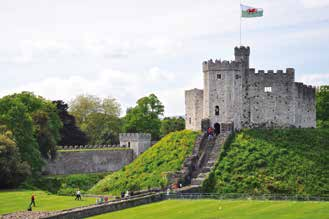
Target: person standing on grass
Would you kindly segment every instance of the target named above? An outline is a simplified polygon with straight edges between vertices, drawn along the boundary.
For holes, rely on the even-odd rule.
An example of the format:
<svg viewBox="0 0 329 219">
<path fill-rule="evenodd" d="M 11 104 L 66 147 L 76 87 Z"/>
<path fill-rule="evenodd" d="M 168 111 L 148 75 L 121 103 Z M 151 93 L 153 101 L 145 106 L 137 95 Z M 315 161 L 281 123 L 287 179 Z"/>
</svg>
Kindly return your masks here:
<svg viewBox="0 0 329 219">
<path fill-rule="evenodd" d="M 79 189 L 78 190 L 76 193 L 76 197 L 75 200 L 81 200 L 81 193 Z"/>
<path fill-rule="evenodd" d="M 35 198 L 34 194 L 32 194 L 31 199 L 30 207 L 31 206 L 32 208 L 32 204 L 35 208 L 36 206 L 35 202 Z"/>
</svg>

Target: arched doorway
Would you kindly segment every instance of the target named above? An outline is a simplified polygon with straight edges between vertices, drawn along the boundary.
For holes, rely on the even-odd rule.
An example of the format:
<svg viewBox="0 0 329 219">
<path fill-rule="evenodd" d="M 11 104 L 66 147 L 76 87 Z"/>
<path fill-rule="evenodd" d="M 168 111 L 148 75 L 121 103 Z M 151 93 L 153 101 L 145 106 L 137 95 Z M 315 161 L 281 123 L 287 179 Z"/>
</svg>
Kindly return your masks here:
<svg viewBox="0 0 329 219">
<path fill-rule="evenodd" d="M 216 135 L 220 134 L 220 124 L 219 123 L 215 123 L 214 126 L 214 131 Z"/>
</svg>

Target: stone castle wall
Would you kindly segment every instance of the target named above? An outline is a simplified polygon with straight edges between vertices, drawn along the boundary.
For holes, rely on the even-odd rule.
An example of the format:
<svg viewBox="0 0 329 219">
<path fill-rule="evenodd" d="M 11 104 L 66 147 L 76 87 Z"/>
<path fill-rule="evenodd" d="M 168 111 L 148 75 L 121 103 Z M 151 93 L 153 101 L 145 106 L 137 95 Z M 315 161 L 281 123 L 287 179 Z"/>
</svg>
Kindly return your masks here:
<svg viewBox="0 0 329 219">
<path fill-rule="evenodd" d="M 316 91 L 314 87 L 310 86 L 307 86 L 301 83 L 294 83 L 295 91 L 295 103 L 296 115 L 295 117 L 296 127 L 316 127 L 316 102 L 315 95 Z"/>
<path fill-rule="evenodd" d="M 138 156 L 150 147 L 152 143 L 151 140 L 151 135 L 146 133 L 119 133 L 120 145 L 86 145 L 64 146 L 59 146 L 56 159 L 52 161 L 48 159 L 47 164 L 43 170 L 44 173 L 53 175 L 62 174 L 88 173 L 101 172 L 108 172 L 117 171 L 134 160 Z"/>
<path fill-rule="evenodd" d="M 193 89 L 191 90 L 185 91 L 185 103 L 186 113 L 185 120 L 186 128 L 192 130 L 200 130 L 201 128 L 201 121 L 203 117 L 203 90 L 197 89 Z"/>
<path fill-rule="evenodd" d="M 132 149 L 114 149 L 112 150 L 75 150 L 61 151 L 57 153 L 57 158 L 53 161 L 48 161 L 44 171 L 47 174 L 55 175 L 62 174 L 91 173 L 102 172 L 109 172 L 116 171 L 120 169 L 133 161 L 135 157 Z"/>
<path fill-rule="evenodd" d="M 275 73 L 273 71 L 266 71 L 261 70 L 257 72 L 253 69 L 249 69 L 248 80 L 248 89 L 245 95 L 248 103 L 250 107 L 245 116 L 247 117 L 247 123 L 243 124 L 244 127 L 257 127 L 261 126 L 268 127 L 290 127 L 295 125 L 295 114 L 294 87 L 294 73 L 293 69 L 288 69 L 284 74 L 282 70 Z M 265 88 L 271 89 L 271 92 L 266 92 Z"/>
</svg>

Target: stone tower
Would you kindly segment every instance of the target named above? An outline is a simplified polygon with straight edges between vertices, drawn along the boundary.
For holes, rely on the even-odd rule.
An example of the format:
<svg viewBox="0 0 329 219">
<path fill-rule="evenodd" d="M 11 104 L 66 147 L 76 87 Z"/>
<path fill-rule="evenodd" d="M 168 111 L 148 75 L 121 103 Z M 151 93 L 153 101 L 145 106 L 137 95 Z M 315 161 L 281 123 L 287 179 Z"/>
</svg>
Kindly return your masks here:
<svg viewBox="0 0 329 219">
<path fill-rule="evenodd" d="M 201 121 L 204 119 L 208 120 L 211 126 L 226 123 L 233 123 L 236 129 L 258 127 L 315 127 L 315 88 L 294 81 L 294 69 L 288 68 L 285 72 L 281 70 L 276 71 L 270 70 L 266 73 L 262 69 L 257 72 L 249 67 L 250 47 L 235 47 L 234 51 L 235 57 L 234 61 L 209 60 L 203 63 L 204 90 L 196 89 L 190 90 L 185 92 L 186 118 L 186 129 L 201 130 Z"/>
<path fill-rule="evenodd" d="M 134 152 L 137 157 L 151 146 L 151 134 L 145 133 L 121 133 L 119 134 L 120 146 L 124 146 L 133 149 Z"/>
</svg>

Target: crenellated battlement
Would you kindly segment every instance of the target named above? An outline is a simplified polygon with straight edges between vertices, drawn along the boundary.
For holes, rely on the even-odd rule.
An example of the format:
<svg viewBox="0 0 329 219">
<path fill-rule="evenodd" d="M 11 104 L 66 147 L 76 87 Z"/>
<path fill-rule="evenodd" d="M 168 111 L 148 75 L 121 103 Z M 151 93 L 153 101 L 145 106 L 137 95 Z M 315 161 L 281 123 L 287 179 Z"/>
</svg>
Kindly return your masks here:
<svg viewBox="0 0 329 219">
<path fill-rule="evenodd" d="M 119 136 L 120 139 L 125 139 L 140 140 L 150 140 L 151 138 L 151 134 L 147 133 L 120 133 Z"/>
<path fill-rule="evenodd" d="M 300 82 L 295 82 L 295 85 L 297 89 L 298 97 L 315 97 L 316 87 L 310 86 L 311 85 L 306 85 Z"/>
<path fill-rule="evenodd" d="M 233 61 L 221 60 L 217 60 L 217 58 L 214 62 L 211 58 L 210 60 L 206 61 L 203 62 L 203 70 L 204 72 L 208 71 L 225 70 L 230 69 L 235 70 L 239 70 L 241 67 L 241 62 Z"/>
<path fill-rule="evenodd" d="M 279 79 L 280 78 L 286 78 L 290 81 L 294 82 L 295 76 L 295 70 L 292 68 L 288 68 L 284 71 L 285 70 L 270 70 L 264 71 L 266 70 L 260 70 L 256 71 L 254 68 L 250 68 L 248 72 L 249 72 L 249 77 L 262 77 L 271 78 L 271 77 Z"/>
<path fill-rule="evenodd" d="M 263 70 L 259 70 L 256 72 L 257 71 L 253 68 L 250 68 L 249 70 L 249 74 L 273 74 L 280 75 L 278 74 L 285 75 L 293 75 L 295 72 L 296 71 L 292 68 L 287 68 L 286 71 L 282 70 L 266 70 L 268 71 Z"/>
<path fill-rule="evenodd" d="M 125 147 L 118 145 L 68 145 L 66 146 L 58 146 L 58 149 L 61 150 L 77 150 L 94 149 L 108 149 L 106 148 L 110 149 L 110 148 L 114 150 L 117 149 L 121 149 Z"/>
<path fill-rule="evenodd" d="M 234 48 L 234 52 L 235 56 L 249 56 L 250 54 L 250 47 L 239 46 L 241 47 L 236 47 Z"/>
</svg>

